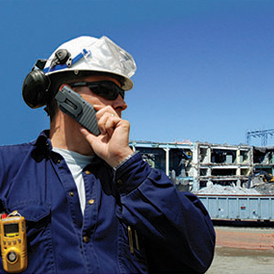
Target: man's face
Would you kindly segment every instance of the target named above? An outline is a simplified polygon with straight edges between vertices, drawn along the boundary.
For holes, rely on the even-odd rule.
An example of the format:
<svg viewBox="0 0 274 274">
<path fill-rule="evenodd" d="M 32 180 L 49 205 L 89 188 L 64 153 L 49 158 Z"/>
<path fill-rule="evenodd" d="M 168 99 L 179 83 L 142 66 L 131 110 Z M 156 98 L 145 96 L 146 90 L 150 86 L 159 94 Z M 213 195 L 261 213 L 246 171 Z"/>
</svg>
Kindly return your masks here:
<svg viewBox="0 0 274 274">
<path fill-rule="evenodd" d="M 124 100 L 120 95 L 114 100 L 108 100 L 99 95 L 95 94 L 88 86 L 84 86 L 82 87 L 74 87 L 73 89 L 81 95 L 84 100 L 85 100 L 92 105 L 96 105 L 104 107 L 106 106 L 110 106 L 115 110 L 119 117 L 121 117 L 122 113 L 122 111 L 126 109 L 127 105 Z M 113 82 L 120 87 L 121 86 L 118 80 L 115 79 L 110 76 L 97 75 L 93 75 L 85 78 L 79 82 L 89 82 L 106 81 L 111 81 Z"/>
</svg>

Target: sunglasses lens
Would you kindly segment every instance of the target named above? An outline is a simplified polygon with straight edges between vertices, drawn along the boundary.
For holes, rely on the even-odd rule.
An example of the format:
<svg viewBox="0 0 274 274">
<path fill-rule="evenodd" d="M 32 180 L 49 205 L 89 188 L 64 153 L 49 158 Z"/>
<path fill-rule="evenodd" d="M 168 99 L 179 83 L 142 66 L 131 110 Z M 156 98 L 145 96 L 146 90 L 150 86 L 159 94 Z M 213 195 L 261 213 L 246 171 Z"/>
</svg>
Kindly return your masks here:
<svg viewBox="0 0 274 274">
<path fill-rule="evenodd" d="M 125 91 L 121 89 L 120 88 L 120 92 L 119 92 L 123 100 L 125 97 Z"/>
<path fill-rule="evenodd" d="M 115 100 L 118 96 L 120 94 L 124 100 L 124 90 L 120 89 L 115 83 L 111 82 L 100 82 L 95 85 L 94 83 L 90 83 L 89 87 L 93 92 L 103 97 L 108 100 Z"/>
<path fill-rule="evenodd" d="M 87 82 L 73 83 L 69 85 L 72 87 L 77 87 L 88 86 L 91 91 L 100 96 L 108 100 L 115 100 L 119 95 L 119 93 L 124 100 L 125 95 L 125 91 L 118 86 L 118 85 L 111 81 L 100 81 L 98 82 Z"/>
</svg>

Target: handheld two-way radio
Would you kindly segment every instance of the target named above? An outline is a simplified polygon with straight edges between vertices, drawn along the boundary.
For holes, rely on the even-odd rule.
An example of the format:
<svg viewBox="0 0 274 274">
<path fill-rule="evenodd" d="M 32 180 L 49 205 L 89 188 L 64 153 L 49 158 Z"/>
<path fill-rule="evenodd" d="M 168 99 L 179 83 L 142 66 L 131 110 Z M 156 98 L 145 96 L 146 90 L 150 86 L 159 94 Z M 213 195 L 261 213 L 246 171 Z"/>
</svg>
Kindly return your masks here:
<svg viewBox="0 0 274 274">
<path fill-rule="evenodd" d="M 76 92 L 72 90 L 69 86 L 63 84 L 60 88 L 55 97 L 56 100 L 59 107 L 63 112 L 67 114 L 73 118 L 92 133 L 97 136 L 101 133 L 98 127 L 97 120 L 95 114 L 96 114 L 96 110 Z"/>
<path fill-rule="evenodd" d="M 16 273 L 24 271 L 27 267 L 27 242 L 26 231 L 25 218 L 20 215 L 17 211 L 14 211 L 5 218 L 0 219 L 0 228 L 1 246 L 1 250 L 3 265 L 4 270 L 9 273 Z"/>
</svg>

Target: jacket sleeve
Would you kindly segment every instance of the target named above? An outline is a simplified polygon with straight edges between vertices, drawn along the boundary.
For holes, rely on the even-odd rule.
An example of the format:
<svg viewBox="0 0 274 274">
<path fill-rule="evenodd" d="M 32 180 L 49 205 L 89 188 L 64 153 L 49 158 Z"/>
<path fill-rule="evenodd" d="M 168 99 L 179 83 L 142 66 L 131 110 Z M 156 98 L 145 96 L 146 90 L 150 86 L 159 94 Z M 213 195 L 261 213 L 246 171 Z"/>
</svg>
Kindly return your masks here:
<svg viewBox="0 0 274 274">
<path fill-rule="evenodd" d="M 198 198 L 193 193 L 181 192 L 177 191 L 174 185 L 171 181 L 162 171 L 152 168 L 143 160 L 141 155 L 137 153 L 116 170 L 115 178 L 120 196 L 121 204 L 121 209 L 120 216 L 125 223 L 135 228 L 145 239 L 148 251 L 147 253 L 150 272 L 161 273 L 161 272 L 178 273 L 204 273 L 209 267 L 213 259 L 215 243 L 215 232 L 210 218 L 206 210 Z"/>
</svg>

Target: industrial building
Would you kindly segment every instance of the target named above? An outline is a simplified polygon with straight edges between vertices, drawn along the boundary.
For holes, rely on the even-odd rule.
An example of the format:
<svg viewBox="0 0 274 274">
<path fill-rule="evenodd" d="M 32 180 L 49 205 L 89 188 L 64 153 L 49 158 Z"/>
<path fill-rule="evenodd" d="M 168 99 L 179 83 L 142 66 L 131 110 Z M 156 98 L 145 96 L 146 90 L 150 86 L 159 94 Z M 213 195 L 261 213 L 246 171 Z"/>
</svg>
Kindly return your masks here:
<svg viewBox="0 0 274 274">
<path fill-rule="evenodd" d="M 130 145 L 135 151 L 139 151 L 147 162 L 154 168 L 162 169 L 169 176 L 180 191 L 189 191 L 198 195 L 208 210 L 213 219 L 238 220 L 274 221 L 274 181 L 272 184 L 274 171 L 274 147 L 258 147 L 246 145 L 240 145 L 214 144 L 198 142 L 194 143 L 186 142 L 163 143 L 138 141 L 131 141 Z M 210 192 L 203 191 L 209 189 Z"/>
<path fill-rule="evenodd" d="M 197 142 L 195 143 L 180 143 L 176 142 L 172 143 L 164 143 L 137 141 L 131 141 L 130 144 L 133 149 L 139 151 L 143 157 L 152 167 L 162 169 L 167 175 L 171 177 L 179 188 L 188 185 L 190 191 L 196 192 L 205 187 L 210 182 L 221 185 L 230 185 L 242 187 L 248 187 L 248 183 L 253 175 L 263 170 L 269 174 L 274 174 L 274 147 L 257 147 L 245 145 L 238 145 L 236 146 L 224 144 L 223 145 Z"/>
</svg>

